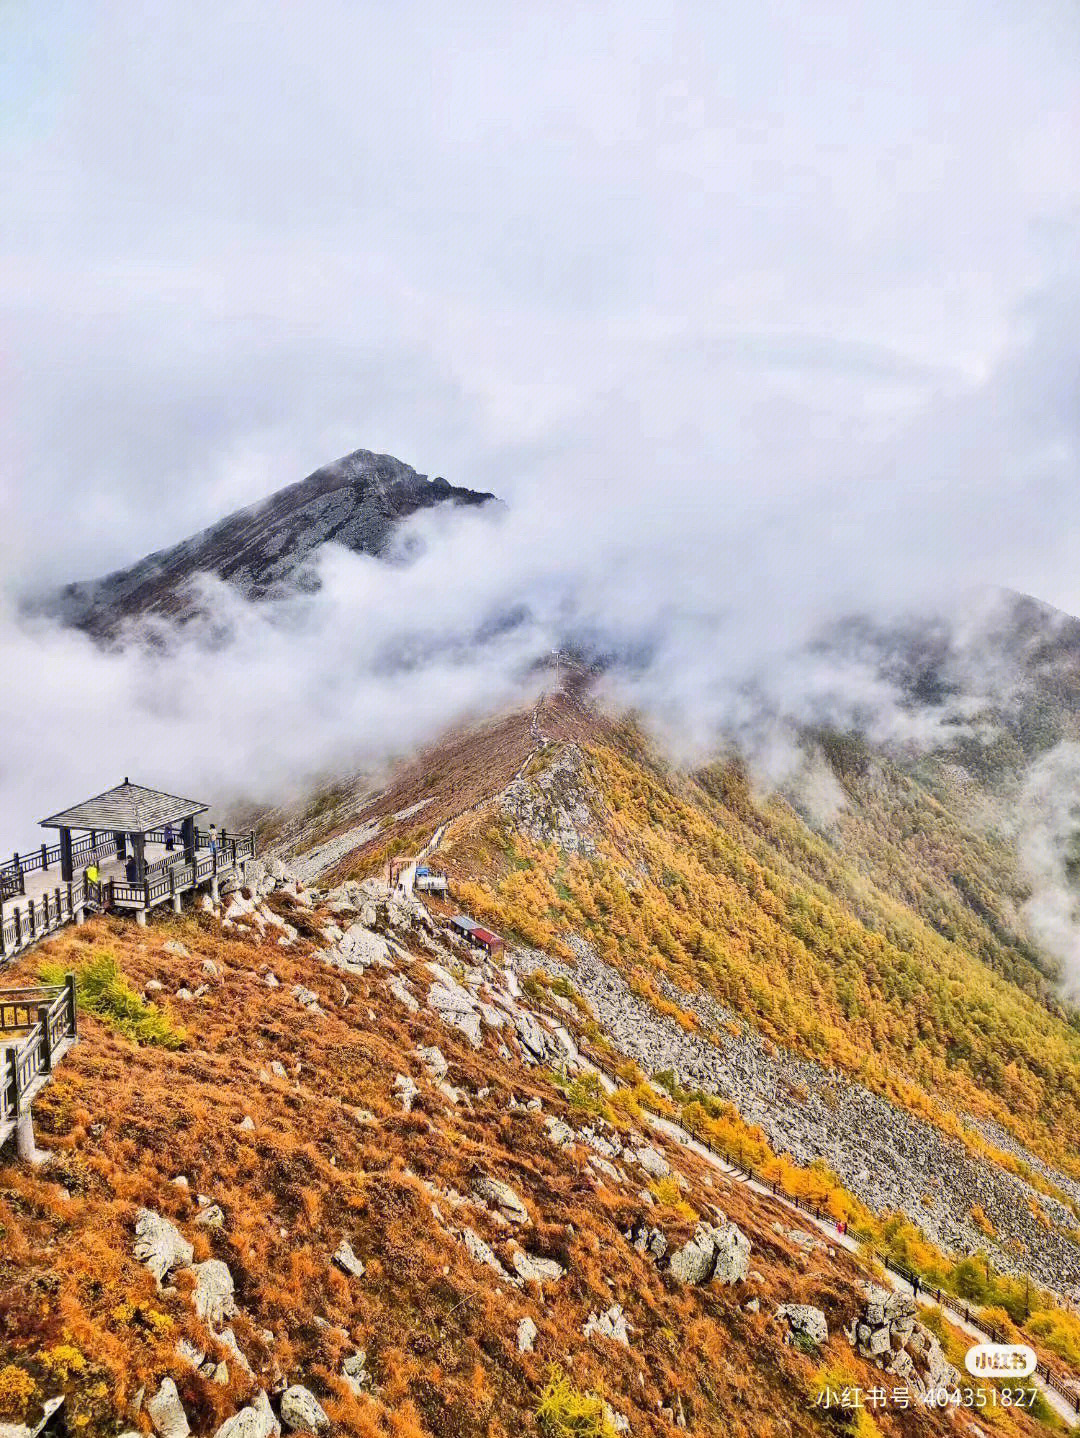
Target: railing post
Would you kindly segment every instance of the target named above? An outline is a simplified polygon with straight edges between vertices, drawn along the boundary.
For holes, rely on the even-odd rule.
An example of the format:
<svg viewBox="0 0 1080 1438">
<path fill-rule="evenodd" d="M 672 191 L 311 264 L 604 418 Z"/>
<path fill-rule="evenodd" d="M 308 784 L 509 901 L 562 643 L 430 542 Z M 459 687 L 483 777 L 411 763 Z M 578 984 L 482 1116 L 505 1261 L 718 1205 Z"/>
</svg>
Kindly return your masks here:
<svg viewBox="0 0 1080 1438">
<path fill-rule="evenodd" d="M 76 980 L 74 972 L 68 972 L 65 978 L 65 985 L 67 992 L 68 1026 L 73 1039 L 77 1034 L 77 1013 Z"/>
<path fill-rule="evenodd" d="M 58 885 L 55 890 L 56 915 L 58 922 L 62 922 L 63 915 L 61 886 Z"/>
<path fill-rule="evenodd" d="M 48 852 L 46 843 L 42 843 L 41 848 L 41 856 L 43 872 L 48 870 Z"/>
<path fill-rule="evenodd" d="M 36 927 L 35 903 L 32 899 L 28 901 L 27 909 L 29 934 L 31 938 L 36 937 L 37 928 Z"/>
<path fill-rule="evenodd" d="M 22 938 L 22 927 L 20 910 L 16 907 L 14 911 L 14 916 L 15 938 L 14 947 L 17 951 L 21 946 Z"/>
<path fill-rule="evenodd" d="M 41 1004 L 37 1007 L 38 1024 L 42 1031 L 40 1043 L 42 1057 L 41 1062 L 41 1071 L 45 1073 L 51 1072 L 52 1064 L 52 1047 L 49 1020 L 49 1005 Z"/>
</svg>

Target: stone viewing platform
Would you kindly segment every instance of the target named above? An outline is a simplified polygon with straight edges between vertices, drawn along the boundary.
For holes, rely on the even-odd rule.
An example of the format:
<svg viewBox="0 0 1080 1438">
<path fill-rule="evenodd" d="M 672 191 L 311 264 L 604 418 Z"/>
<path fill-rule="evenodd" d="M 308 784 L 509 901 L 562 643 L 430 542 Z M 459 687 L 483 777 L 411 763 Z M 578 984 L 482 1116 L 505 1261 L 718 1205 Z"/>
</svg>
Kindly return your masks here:
<svg viewBox="0 0 1080 1438">
<path fill-rule="evenodd" d="M 82 923 L 87 912 L 129 913 L 142 925 L 151 909 L 168 901 L 179 913 L 183 893 L 205 887 L 216 902 L 220 878 L 237 873 L 242 877 L 255 853 L 254 834 L 197 828 L 196 817 L 207 812 L 208 805 L 124 781 L 121 785 L 40 821 L 44 828 L 58 830 L 60 842 L 17 854 L 0 868 L 0 963 L 68 922 Z"/>
</svg>

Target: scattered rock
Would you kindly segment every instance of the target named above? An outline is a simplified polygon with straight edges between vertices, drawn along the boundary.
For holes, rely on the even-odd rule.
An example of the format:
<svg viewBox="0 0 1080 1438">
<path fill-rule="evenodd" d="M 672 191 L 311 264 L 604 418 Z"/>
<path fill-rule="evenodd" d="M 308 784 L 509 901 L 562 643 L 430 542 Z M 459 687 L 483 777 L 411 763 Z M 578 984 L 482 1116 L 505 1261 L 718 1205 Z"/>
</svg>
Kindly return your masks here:
<svg viewBox="0 0 1080 1438">
<path fill-rule="evenodd" d="M 200 1225 L 213 1228 L 221 1228 L 224 1224 L 224 1212 L 217 1203 L 211 1202 L 201 1209 L 195 1217 L 195 1222 Z"/>
<path fill-rule="evenodd" d="M 191 1430 L 175 1384 L 171 1378 L 165 1377 L 158 1390 L 146 1403 L 146 1410 L 158 1435 L 162 1438 L 186 1438 Z"/>
<path fill-rule="evenodd" d="M 177 957 L 186 958 L 190 958 L 190 950 L 181 942 L 174 939 L 168 939 L 163 945 L 163 951 Z"/>
<path fill-rule="evenodd" d="M 474 1190 L 478 1196 L 486 1202 L 493 1204 L 500 1213 L 512 1222 L 521 1224 L 530 1223 L 529 1212 L 520 1198 L 509 1184 L 501 1180 L 485 1175 L 477 1179 L 474 1184 Z"/>
<path fill-rule="evenodd" d="M 362 1261 L 357 1257 L 348 1241 L 343 1239 L 340 1243 L 333 1256 L 334 1262 L 347 1273 L 356 1278 L 363 1278 L 365 1271 L 365 1267 Z"/>
<path fill-rule="evenodd" d="M 616 1303 L 599 1315 L 595 1312 L 591 1312 L 582 1332 L 586 1338 L 598 1336 L 610 1339 L 626 1346 L 629 1345 L 629 1328 L 621 1306 Z"/>
<path fill-rule="evenodd" d="M 817 1346 L 822 1346 L 828 1342 L 828 1327 L 825 1315 L 821 1309 L 812 1305 L 792 1304 L 783 1304 L 778 1307 L 776 1315 L 778 1320 L 787 1322 L 792 1334 L 802 1336 L 807 1340 Z"/>
<path fill-rule="evenodd" d="M 289 1430 L 316 1434 L 329 1427 L 329 1418 L 313 1394 L 305 1386 L 297 1384 L 287 1388 L 281 1397 L 280 1404 L 281 1423 Z"/>
<path fill-rule="evenodd" d="M 221 1259 L 210 1259 L 191 1267 L 196 1277 L 196 1285 L 192 1295 L 192 1302 L 198 1316 L 213 1327 L 235 1314 L 234 1283 L 228 1267 Z"/>
<path fill-rule="evenodd" d="M 520 1321 L 517 1330 L 517 1342 L 519 1352 L 532 1352 L 538 1335 L 538 1329 L 531 1317 L 527 1316 Z"/>
<path fill-rule="evenodd" d="M 159 1284 L 174 1267 L 187 1267 L 192 1261 L 194 1251 L 192 1244 L 185 1239 L 171 1222 L 151 1210 L 142 1208 L 136 1216 L 134 1254 L 154 1275 Z"/>
</svg>

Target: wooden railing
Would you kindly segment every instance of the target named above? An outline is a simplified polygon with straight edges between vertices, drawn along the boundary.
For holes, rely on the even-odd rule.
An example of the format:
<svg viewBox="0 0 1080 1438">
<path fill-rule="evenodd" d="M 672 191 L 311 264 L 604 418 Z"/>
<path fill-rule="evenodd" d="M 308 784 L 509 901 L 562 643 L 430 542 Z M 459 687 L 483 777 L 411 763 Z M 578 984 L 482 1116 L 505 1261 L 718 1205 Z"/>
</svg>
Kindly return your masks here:
<svg viewBox="0 0 1080 1438">
<path fill-rule="evenodd" d="M 979 1329 L 998 1344 L 1011 1344 L 1025 1339 L 1024 1329 L 1019 1329 L 1018 1336 L 1012 1336 L 962 1299 L 928 1282 L 915 1271 L 900 1263 L 891 1256 L 871 1247 L 869 1252 L 887 1268 L 907 1282 L 915 1294 L 921 1293 L 939 1305 L 950 1310 L 965 1322 Z M 773 1180 L 766 1177 L 749 1166 L 728 1160 L 734 1169 L 763 1186 L 787 1203 L 810 1214 L 820 1222 L 835 1224 L 835 1216 L 807 1199 L 788 1193 Z M 1072 1407 L 1074 1413 L 1080 1419 L 1080 1380 L 1064 1378 L 1043 1359 L 1038 1359 L 1035 1371 L 1048 1387 Z"/>
<path fill-rule="evenodd" d="M 0 921 L 0 958 L 9 957 L 31 943 L 71 921 L 85 901 L 83 880 L 79 879 L 70 883 L 58 884 L 52 892 L 47 892 L 19 907 Z"/>
<path fill-rule="evenodd" d="M 4 1135 L 49 1074 L 65 1043 L 77 1039 L 77 1008 L 75 975 L 67 974 L 64 985 L 0 990 L 0 1061 L 0 1136 Z"/>
<path fill-rule="evenodd" d="M 197 886 L 218 875 L 235 869 L 238 864 L 254 857 L 256 849 L 253 833 L 216 838 L 214 849 L 209 849 L 209 837 L 201 834 L 197 837 L 208 841 L 197 848 L 194 861 L 186 859 L 182 851 L 166 856 L 148 866 L 143 883 L 114 880 L 106 885 L 109 901 L 115 907 L 149 908 L 165 899 Z"/>
<path fill-rule="evenodd" d="M 15 853 L 12 860 L 0 867 L 0 900 L 25 893 L 25 874 L 47 870 L 53 867 L 60 868 L 61 846 L 42 844 L 39 848 L 25 854 Z M 72 862 L 77 867 L 85 867 L 93 860 L 117 853 L 116 839 L 112 833 L 96 833 L 86 835 L 72 843 Z"/>
</svg>

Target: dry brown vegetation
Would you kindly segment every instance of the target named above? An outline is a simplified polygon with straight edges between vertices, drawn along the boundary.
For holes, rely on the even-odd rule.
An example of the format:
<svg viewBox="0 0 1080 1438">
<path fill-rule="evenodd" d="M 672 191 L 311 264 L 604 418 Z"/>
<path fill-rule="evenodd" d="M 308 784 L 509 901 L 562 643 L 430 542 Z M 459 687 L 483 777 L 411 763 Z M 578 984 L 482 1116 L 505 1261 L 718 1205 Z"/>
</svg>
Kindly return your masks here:
<svg viewBox="0 0 1080 1438">
<path fill-rule="evenodd" d="M 675 1433 L 660 1410 L 678 1395 L 692 1432 L 720 1435 L 844 1433 L 810 1403 L 821 1366 L 835 1363 L 870 1383 L 838 1330 L 858 1306 L 855 1262 L 817 1247 L 808 1255 L 772 1227 L 787 1211 L 723 1181 L 690 1155 L 678 1160 L 691 1181 L 677 1204 L 648 1210 L 633 1192 L 606 1186 L 585 1166 L 583 1150 L 559 1150 L 547 1139 L 540 1116 L 507 1105 L 537 1095 L 548 1113 L 568 1114 L 566 1097 L 541 1072 L 499 1057 L 491 1034 L 479 1052 L 425 1010 L 412 1016 L 389 995 L 379 969 L 347 979 L 321 965 L 304 942 L 289 951 L 202 916 L 163 920 L 146 931 L 107 919 L 59 935 L 5 973 L 5 983 L 25 982 L 47 961 L 74 968 L 107 950 L 135 990 L 160 981 L 162 1005 L 187 1031 L 181 1049 L 141 1046 L 93 1016 L 37 1107 L 38 1141 L 55 1155 L 49 1168 L 32 1172 L 6 1155 L 0 1174 L 0 1395 L 13 1417 L 62 1387 L 74 1432 L 114 1434 L 138 1390 L 173 1375 L 196 1433 L 212 1433 L 255 1386 L 233 1363 L 227 1388 L 202 1377 L 175 1354 L 180 1335 L 215 1353 L 215 1339 L 193 1316 L 184 1272 L 163 1292 L 132 1255 L 132 1223 L 141 1204 L 169 1216 L 195 1244 L 196 1260 L 219 1256 L 234 1274 L 240 1313 L 232 1326 L 261 1383 L 305 1381 L 319 1396 L 339 1432 L 363 1435 L 540 1434 L 537 1411 L 555 1363 L 581 1392 L 600 1393 L 629 1418 L 633 1435 Z M 719 1204 L 752 1238 L 755 1277 L 738 1291 L 678 1288 L 622 1238 L 632 1221 L 649 1214 L 678 1242 L 710 1202 Z M 513 1237 L 569 1269 L 559 1284 L 515 1290 L 469 1258 L 459 1240 L 435 1219 L 426 1182 L 467 1195 L 481 1171 L 509 1180 L 525 1200 L 534 1223 L 512 1235 L 481 1208 L 435 1197 L 448 1225 L 470 1224 L 508 1260 Z M 833 1334 L 826 1352 L 811 1358 L 786 1345 L 771 1312 L 779 1301 L 810 1301 L 825 1308 Z M 439 1044 L 471 1102 L 455 1107 L 427 1082 L 413 1049 Z M 633 1329 L 630 1348 L 581 1337 L 587 1315 L 620 1302 Z M 878 1419 L 884 1434 L 957 1431 L 944 1417 L 910 1413 Z M 370 1396 L 355 1397 L 340 1376 L 343 1357 L 365 1347 L 374 1384 Z M 391 1092 L 397 1072 L 413 1074 L 423 1091 L 412 1114 L 402 1113 Z M 330 1260 L 344 1236 L 368 1267 L 362 1280 L 347 1278 Z M 213 1197 L 226 1213 L 222 1229 L 193 1224 L 199 1192 Z M 515 1327 L 529 1313 L 540 1329 L 535 1353 L 518 1353 Z M 295 982 L 317 991 L 326 1016 L 309 1014 L 289 992 Z M 206 983 L 206 993 L 188 1004 L 170 996 Z M 163 951 L 169 936 L 189 946 L 187 959 Z M 1007 1431 L 1035 1431 L 1030 1419 L 1012 1418 Z M 286 1066 L 285 1080 L 269 1074 L 274 1059 Z M 742 1308 L 752 1294 L 762 1301 L 757 1314 Z"/>
</svg>

